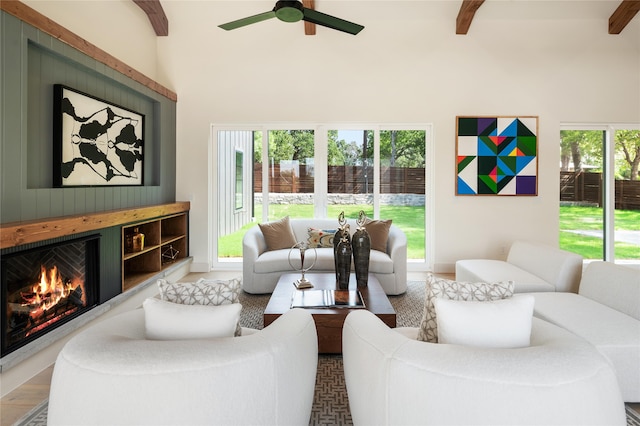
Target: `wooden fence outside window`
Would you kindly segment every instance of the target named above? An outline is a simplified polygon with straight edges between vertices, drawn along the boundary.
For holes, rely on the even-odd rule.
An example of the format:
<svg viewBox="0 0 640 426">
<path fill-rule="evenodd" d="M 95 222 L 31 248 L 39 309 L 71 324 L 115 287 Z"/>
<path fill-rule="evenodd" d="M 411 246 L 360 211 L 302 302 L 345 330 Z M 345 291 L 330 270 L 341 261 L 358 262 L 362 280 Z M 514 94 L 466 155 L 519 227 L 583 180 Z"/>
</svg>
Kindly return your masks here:
<svg viewBox="0 0 640 426">
<path fill-rule="evenodd" d="M 373 167 L 353 166 L 328 166 L 328 193 L 334 193 L 365 194 L 373 192 Z M 381 167 L 381 178 L 380 193 L 385 194 L 395 194 L 399 193 L 414 194 L 425 194 L 425 168 Z M 313 169 L 304 165 L 299 165 L 299 169 L 295 172 L 290 168 L 281 169 L 280 165 L 274 165 L 269 168 L 270 181 L 269 186 L 269 193 L 314 193 L 314 182 Z M 254 166 L 254 193 L 262 191 L 262 164 L 257 162 Z"/>
<path fill-rule="evenodd" d="M 569 202 L 586 203 L 602 206 L 602 174 L 591 172 L 560 172 L 560 200 Z M 353 166 L 329 166 L 328 175 L 328 193 L 335 193 L 364 194 L 373 192 L 373 167 Z M 381 167 L 381 178 L 380 193 L 385 194 L 425 194 L 425 168 Z M 269 193 L 314 193 L 313 169 L 304 165 L 300 165 L 298 170 L 286 169 L 281 170 L 280 165 L 274 165 L 269 168 L 270 179 L 269 188 Z M 640 210 L 640 181 L 615 180 L 615 209 Z M 254 167 L 254 193 L 262 192 L 262 164 L 256 163 Z"/>
<path fill-rule="evenodd" d="M 593 203 L 602 208 L 602 174 L 589 172 L 560 172 L 560 200 L 563 201 Z M 615 209 L 640 210 L 640 181 L 622 180 L 615 180 Z"/>
</svg>

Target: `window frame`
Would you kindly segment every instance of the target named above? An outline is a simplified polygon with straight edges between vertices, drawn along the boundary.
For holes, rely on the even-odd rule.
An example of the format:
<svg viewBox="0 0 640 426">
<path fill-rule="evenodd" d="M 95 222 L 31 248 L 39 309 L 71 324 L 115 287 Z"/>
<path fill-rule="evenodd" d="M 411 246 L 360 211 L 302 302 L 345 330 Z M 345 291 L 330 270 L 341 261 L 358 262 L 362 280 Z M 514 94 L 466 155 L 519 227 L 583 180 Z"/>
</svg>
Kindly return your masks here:
<svg viewBox="0 0 640 426">
<path fill-rule="evenodd" d="M 603 192 L 602 196 L 603 212 L 603 261 L 615 262 L 615 150 L 615 134 L 617 130 L 640 130 L 640 123 L 596 123 L 562 122 L 559 127 L 558 134 L 563 130 L 594 131 L 602 131 L 604 135 L 603 158 Z"/>
<path fill-rule="evenodd" d="M 241 258 L 220 260 L 217 247 L 218 229 L 217 225 L 219 217 L 217 194 L 218 183 L 216 173 L 212 172 L 217 168 L 217 135 L 219 131 L 253 131 L 262 133 L 262 141 L 268 141 L 269 130 L 314 130 L 314 183 L 316 202 L 314 206 L 314 217 L 326 219 L 328 207 L 328 174 L 327 170 L 328 156 L 328 131 L 345 129 L 352 130 L 374 130 L 374 174 L 377 178 L 373 189 L 374 209 L 374 219 L 378 219 L 380 212 L 380 132 L 395 130 L 425 130 L 425 233 L 425 259 L 408 259 L 407 271 L 418 272 L 432 271 L 434 263 L 435 229 L 433 209 L 434 203 L 434 172 L 433 162 L 435 150 L 433 135 L 433 125 L 429 123 L 383 123 L 377 124 L 357 122 L 353 123 L 337 122 L 318 123 L 306 122 L 293 123 L 211 124 L 210 129 L 209 195 L 211 210 L 209 216 L 209 257 L 213 270 L 241 270 L 242 266 Z M 262 167 L 262 182 L 268 182 L 269 167 Z M 262 148 L 262 164 L 268 164 L 268 149 Z M 268 186 L 263 184 L 262 191 L 263 200 L 268 200 Z M 268 211 L 263 207 L 261 221 L 267 221 Z"/>
</svg>

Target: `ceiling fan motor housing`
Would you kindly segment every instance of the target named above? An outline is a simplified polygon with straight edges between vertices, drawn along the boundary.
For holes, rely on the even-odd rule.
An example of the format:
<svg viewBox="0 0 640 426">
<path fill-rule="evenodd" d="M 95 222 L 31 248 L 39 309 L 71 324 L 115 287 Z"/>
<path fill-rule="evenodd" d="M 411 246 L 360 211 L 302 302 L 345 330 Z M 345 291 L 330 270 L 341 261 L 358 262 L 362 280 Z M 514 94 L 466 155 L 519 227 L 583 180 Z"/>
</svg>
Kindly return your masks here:
<svg viewBox="0 0 640 426">
<path fill-rule="evenodd" d="M 304 15 L 304 9 L 302 4 L 300 1 L 292 0 L 278 0 L 273 10 L 279 20 L 286 22 L 297 22 L 303 19 Z"/>
</svg>

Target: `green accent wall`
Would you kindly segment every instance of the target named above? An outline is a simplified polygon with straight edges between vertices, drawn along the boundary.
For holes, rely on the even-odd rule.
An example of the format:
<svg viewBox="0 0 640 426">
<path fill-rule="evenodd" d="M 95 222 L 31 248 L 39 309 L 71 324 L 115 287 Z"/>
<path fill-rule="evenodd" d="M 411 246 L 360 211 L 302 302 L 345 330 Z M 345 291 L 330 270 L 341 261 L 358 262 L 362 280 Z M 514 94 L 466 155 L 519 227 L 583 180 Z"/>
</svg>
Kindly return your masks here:
<svg viewBox="0 0 640 426">
<path fill-rule="evenodd" d="M 0 13 L 0 223 L 56 217 L 174 202 L 176 175 L 176 103 L 5 12 Z M 63 84 L 77 90 L 145 115 L 144 144 L 144 186 L 53 188 L 53 84 Z"/>
</svg>

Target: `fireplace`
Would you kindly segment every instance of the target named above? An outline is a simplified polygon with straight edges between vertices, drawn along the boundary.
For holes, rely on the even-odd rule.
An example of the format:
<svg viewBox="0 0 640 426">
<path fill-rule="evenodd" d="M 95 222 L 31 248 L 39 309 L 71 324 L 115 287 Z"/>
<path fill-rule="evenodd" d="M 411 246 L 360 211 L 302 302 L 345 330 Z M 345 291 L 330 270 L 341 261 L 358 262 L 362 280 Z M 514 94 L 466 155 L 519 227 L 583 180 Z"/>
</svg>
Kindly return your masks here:
<svg viewBox="0 0 640 426">
<path fill-rule="evenodd" d="M 1 297 L 2 332 L 1 353 L 3 357 L 94 307 L 98 301 L 99 277 L 98 268 L 100 234 L 50 243 L 39 244 L 35 247 L 12 252 L 3 252 L 1 259 Z"/>
</svg>

